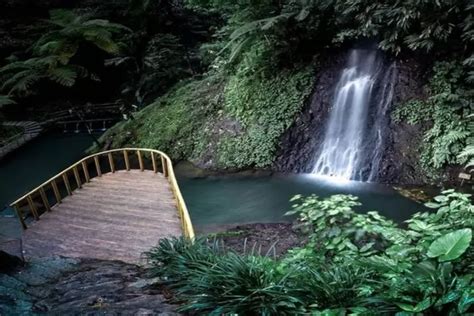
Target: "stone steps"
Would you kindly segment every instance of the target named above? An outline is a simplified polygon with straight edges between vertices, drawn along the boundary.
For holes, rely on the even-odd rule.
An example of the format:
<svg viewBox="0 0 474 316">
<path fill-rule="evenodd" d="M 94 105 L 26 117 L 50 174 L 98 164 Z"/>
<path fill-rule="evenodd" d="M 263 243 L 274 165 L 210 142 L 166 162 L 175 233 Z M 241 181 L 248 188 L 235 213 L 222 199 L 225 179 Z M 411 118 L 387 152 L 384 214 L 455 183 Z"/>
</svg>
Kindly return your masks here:
<svg viewBox="0 0 474 316">
<path fill-rule="evenodd" d="M 62 315 L 176 315 L 175 306 L 168 304 L 162 294 L 152 284 L 159 280 L 148 277 L 146 271 L 137 266 L 116 261 L 106 261 L 87 259 L 75 259 L 59 257 L 50 257 L 46 258 L 36 258 L 28 262 L 26 266 L 8 274 L 0 274 L 0 315 L 31 315 L 35 314 Z"/>
</svg>

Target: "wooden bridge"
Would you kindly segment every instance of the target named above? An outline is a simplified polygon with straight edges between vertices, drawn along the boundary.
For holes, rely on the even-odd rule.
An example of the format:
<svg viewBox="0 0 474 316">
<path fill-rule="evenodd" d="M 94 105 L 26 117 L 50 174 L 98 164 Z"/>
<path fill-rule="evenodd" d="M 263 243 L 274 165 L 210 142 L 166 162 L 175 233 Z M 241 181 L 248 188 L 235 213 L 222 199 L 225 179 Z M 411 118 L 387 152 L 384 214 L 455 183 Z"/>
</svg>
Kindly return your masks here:
<svg viewBox="0 0 474 316">
<path fill-rule="evenodd" d="M 134 263 L 141 261 L 143 252 L 157 245 L 160 238 L 183 235 L 191 239 L 195 237 L 190 217 L 176 180 L 171 160 L 165 153 L 156 150 L 133 148 L 125 148 L 101 152 L 84 158 L 40 185 L 11 204 L 16 211 L 24 231 L 22 238 L 24 255 L 30 257 L 59 255 L 69 257 L 82 257 L 124 261 Z"/>
</svg>

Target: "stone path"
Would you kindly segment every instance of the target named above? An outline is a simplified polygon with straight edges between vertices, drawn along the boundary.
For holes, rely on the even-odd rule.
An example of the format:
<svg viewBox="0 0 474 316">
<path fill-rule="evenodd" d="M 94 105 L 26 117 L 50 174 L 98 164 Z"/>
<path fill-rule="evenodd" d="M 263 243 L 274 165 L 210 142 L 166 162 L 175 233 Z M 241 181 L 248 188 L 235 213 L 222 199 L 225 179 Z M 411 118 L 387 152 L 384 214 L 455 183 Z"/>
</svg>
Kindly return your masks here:
<svg viewBox="0 0 474 316">
<path fill-rule="evenodd" d="M 117 261 L 105 261 L 90 259 L 77 259 L 54 257 L 52 258 L 37 258 L 30 261 L 27 266 L 15 272 L 8 274 L 0 274 L 0 315 L 148 315 L 177 315 L 174 311 L 175 306 L 168 304 L 158 288 L 152 285 L 156 280 L 147 277 L 146 272 L 138 266 Z"/>
</svg>

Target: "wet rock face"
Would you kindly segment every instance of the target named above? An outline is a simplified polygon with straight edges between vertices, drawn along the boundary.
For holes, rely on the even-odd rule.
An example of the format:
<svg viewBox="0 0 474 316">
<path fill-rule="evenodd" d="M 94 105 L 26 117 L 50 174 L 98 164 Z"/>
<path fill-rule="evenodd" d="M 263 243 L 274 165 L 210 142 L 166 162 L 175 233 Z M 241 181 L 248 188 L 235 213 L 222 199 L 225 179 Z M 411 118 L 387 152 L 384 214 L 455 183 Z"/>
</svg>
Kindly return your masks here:
<svg viewBox="0 0 474 316">
<path fill-rule="evenodd" d="M 282 137 L 280 149 L 273 167 L 276 171 L 291 172 L 311 172 L 315 152 L 320 145 L 324 138 L 324 131 L 334 96 L 334 88 L 346 63 L 346 52 L 340 53 L 326 56 L 316 73 L 317 78 L 311 98 L 292 126 Z M 420 146 L 426 126 L 418 125 L 414 126 L 403 123 L 396 123 L 389 117 L 387 117 L 388 125 L 384 140 L 384 148 L 378 174 L 376 176 L 377 182 L 397 184 L 424 184 L 428 182 L 419 163 Z M 412 59 L 398 59 L 396 63 L 396 72 L 392 104 L 388 112 L 390 116 L 396 106 L 414 98 L 426 98 L 423 87 L 427 80 L 426 76 L 428 65 Z M 375 92 L 375 100 L 379 93 Z M 387 58 L 386 63 L 392 62 Z M 375 110 L 371 104 L 371 111 Z"/>
<path fill-rule="evenodd" d="M 334 88 L 338 81 L 340 76 L 340 72 L 345 66 L 346 57 L 344 53 L 340 53 L 332 56 L 326 56 L 316 71 L 316 80 L 311 98 L 300 114 L 296 119 L 292 127 L 283 135 L 279 152 L 274 167 L 277 171 L 302 173 L 311 171 L 311 163 L 314 159 L 314 151 L 322 142 L 324 138 L 324 127 L 327 120 L 333 99 L 334 93 Z"/>
<path fill-rule="evenodd" d="M 158 280 L 149 278 L 141 267 L 116 261 L 106 261 L 86 259 L 52 258 L 33 259 L 25 268 L 15 273 L 7 274 L 0 274 L 0 315 L 29 315 L 33 314 L 76 315 L 153 315 L 161 314 L 174 315 L 174 306 L 167 304 L 164 297 L 157 288 L 152 285 Z"/>
<path fill-rule="evenodd" d="M 428 126 L 422 124 L 412 125 L 403 122 L 399 123 L 390 120 L 389 127 L 389 140 L 382 161 L 379 172 L 379 176 L 380 182 L 410 185 L 416 185 L 425 184 L 429 181 L 426 176 L 420 164 L 420 154 L 423 135 Z M 427 66 L 420 63 L 412 59 L 410 60 L 397 60 L 397 67 L 398 72 L 394 89 L 394 97 L 392 109 L 399 105 L 412 99 L 422 99 L 427 97 L 423 87 L 428 79 L 425 75 L 430 72 Z"/>
</svg>

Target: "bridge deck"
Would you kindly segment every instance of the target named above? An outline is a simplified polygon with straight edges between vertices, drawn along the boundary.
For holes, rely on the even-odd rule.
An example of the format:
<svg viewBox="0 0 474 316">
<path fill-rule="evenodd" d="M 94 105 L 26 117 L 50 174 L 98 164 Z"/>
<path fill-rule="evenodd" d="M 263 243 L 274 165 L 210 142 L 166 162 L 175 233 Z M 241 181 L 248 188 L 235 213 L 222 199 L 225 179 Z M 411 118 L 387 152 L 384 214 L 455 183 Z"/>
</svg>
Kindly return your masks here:
<svg viewBox="0 0 474 316">
<path fill-rule="evenodd" d="M 72 196 L 64 198 L 62 203 L 55 205 L 50 212 L 43 214 L 38 222 L 33 223 L 23 234 L 23 246 L 26 257 L 59 255 L 70 257 L 84 257 L 137 263 L 143 259 L 142 253 L 157 245 L 159 238 L 182 235 L 182 231 L 174 197 L 168 181 L 162 174 L 149 171 L 130 170 L 104 174 L 103 176 L 92 179 L 90 183 L 84 184 L 82 189 L 74 191 Z"/>
</svg>

